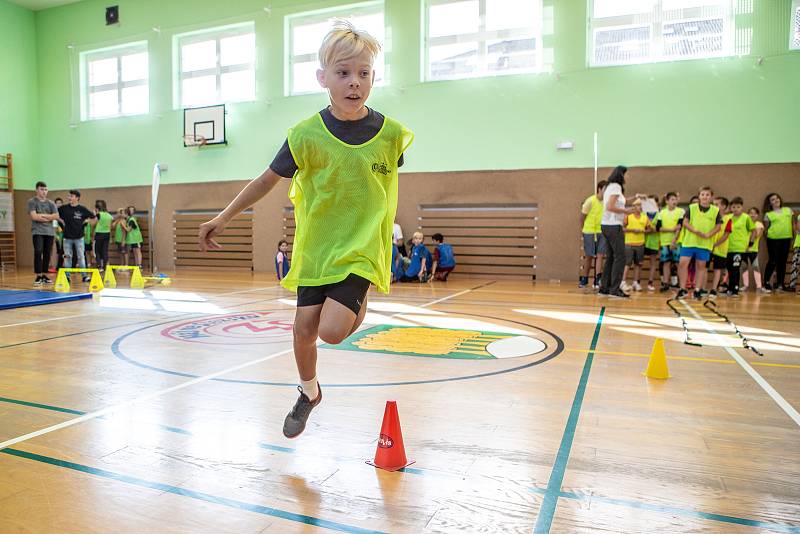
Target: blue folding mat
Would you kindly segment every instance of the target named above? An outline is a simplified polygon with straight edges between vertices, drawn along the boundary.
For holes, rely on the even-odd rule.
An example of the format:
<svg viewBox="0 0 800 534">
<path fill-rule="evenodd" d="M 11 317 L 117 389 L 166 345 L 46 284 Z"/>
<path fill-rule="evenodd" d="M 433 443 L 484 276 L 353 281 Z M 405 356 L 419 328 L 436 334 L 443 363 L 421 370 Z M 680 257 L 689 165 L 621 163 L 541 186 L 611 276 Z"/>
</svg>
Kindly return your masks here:
<svg viewBox="0 0 800 534">
<path fill-rule="evenodd" d="M 14 308 L 57 303 L 92 298 L 92 293 L 59 293 L 51 291 L 25 290 L 0 290 L 0 309 L 10 309 Z"/>
</svg>

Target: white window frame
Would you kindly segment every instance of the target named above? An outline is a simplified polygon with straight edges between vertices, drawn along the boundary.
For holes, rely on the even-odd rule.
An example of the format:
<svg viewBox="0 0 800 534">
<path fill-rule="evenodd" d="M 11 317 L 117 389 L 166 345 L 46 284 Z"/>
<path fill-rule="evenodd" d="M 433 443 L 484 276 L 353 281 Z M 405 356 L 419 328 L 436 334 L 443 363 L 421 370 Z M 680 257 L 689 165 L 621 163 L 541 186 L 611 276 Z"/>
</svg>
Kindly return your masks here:
<svg viewBox="0 0 800 534">
<path fill-rule="evenodd" d="M 703 12 L 709 8 L 693 7 L 680 9 L 681 16 L 676 18 L 666 18 L 662 0 L 654 0 L 653 9 L 644 13 L 594 18 L 594 0 L 587 0 L 587 4 L 589 24 L 587 26 L 587 63 L 590 68 L 598 68 L 625 65 L 704 59 L 736 55 L 735 41 L 736 36 L 734 0 L 728 0 L 724 6 L 710 9 L 718 11 L 718 14 L 712 16 L 723 19 L 722 48 L 719 52 L 692 56 L 666 55 L 663 29 L 664 25 L 708 19 L 710 15 Z M 597 62 L 595 55 L 595 36 L 598 31 L 639 27 L 650 26 L 649 57 L 639 60 L 608 62 Z"/>
<path fill-rule="evenodd" d="M 479 0 L 479 27 L 477 32 L 430 38 L 430 18 L 429 14 L 431 6 L 457 3 L 464 0 L 423 0 L 423 37 L 422 80 L 426 82 L 500 76 L 520 74 L 539 73 L 544 71 L 544 47 L 542 43 L 543 27 L 543 9 L 542 0 L 529 0 L 536 6 L 536 13 L 531 28 L 518 28 L 487 31 L 485 25 L 487 5 L 492 0 Z M 480 70 L 470 74 L 461 74 L 450 76 L 432 77 L 429 51 L 431 47 L 452 44 L 477 42 L 478 51 L 476 60 L 479 65 L 485 65 L 488 52 L 487 41 L 531 37 L 535 39 L 536 45 L 535 55 L 536 59 L 535 65 L 530 69 L 517 69 L 506 71 L 499 71 Z"/>
<path fill-rule="evenodd" d="M 175 35 L 173 39 L 173 47 L 175 70 L 174 99 L 174 108 L 179 109 L 187 107 L 183 102 L 182 88 L 184 80 L 189 78 L 214 75 L 216 79 L 216 100 L 202 104 L 205 105 L 215 105 L 234 102 L 251 102 L 257 100 L 256 66 L 258 54 L 257 41 L 254 46 L 253 62 L 225 66 L 221 66 L 221 39 L 237 36 L 251 34 L 255 35 L 255 25 L 252 21 L 211 28 Z M 184 45 L 213 40 L 216 44 L 216 58 L 215 67 L 183 73 L 182 64 L 182 49 Z M 246 71 L 253 70 L 254 78 L 253 99 L 241 100 L 226 100 L 222 98 L 221 89 L 221 78 L 223 74 Z"/>
<path fill-rule="evenodd" d="M 81 121 L 102 120 L 127 116 L 145 115 L 149 114 L 149 53 L 147 41 L 139 41 L 100 49 L 86 51 L 80 53 L 80 77 Z M 95 86 L 89 86 L 89 65 L 92 61 L 116 58 L 117 62 L 117 82 Z M 113 115 L 107 115 L 95 117 L 90 116 L 90 98 L 92 93 L 112 90 L 116 89 L 118 94 L 117 113 Z M 148 64 L 147 78 L 136 80 L 122 81 L 121 57 L 129 55 L 143 53 L 147 54 Z M 122 99 L 123 89 L 143 85 L 148 86 L 148 106 L 146 111 L 134 113 L 122 113 Z"/>
<path fill-rule="evenodd" d="M 372 1 L 350 4 L 342 6 L 292 14 L 285 17 L 284 29 L 286 56 L 284 72 L 284 96 L 294 96 L 317 93 L 326 91 L 321 87 L 313 91 L 294 91 L 294 64 L 318 61 L 318 52 L 297 55 L 293 55 L 294 43 L 294 27 L 323 22 L 335 17 L 344 18 L 367 15 L 382 14 L 385 28 L 386 22 L 384 0 L 372 0 Z M 375 87 L 388 85 L 388 70 L 384 60 L 384 65 L 375 65 L 381 73 L 381 78 L 376 80 Z"/>
</svg>

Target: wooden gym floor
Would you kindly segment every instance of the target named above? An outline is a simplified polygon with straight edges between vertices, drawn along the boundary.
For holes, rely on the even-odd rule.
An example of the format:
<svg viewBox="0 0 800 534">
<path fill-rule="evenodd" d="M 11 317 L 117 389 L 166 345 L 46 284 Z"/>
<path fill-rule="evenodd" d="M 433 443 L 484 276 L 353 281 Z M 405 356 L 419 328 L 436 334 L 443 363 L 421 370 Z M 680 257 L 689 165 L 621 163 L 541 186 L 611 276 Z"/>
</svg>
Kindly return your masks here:
<svg viewBox="0 0 800 534">
<path fill-rule="evenodd" d="M 363 327 L 340 348 L 320 347 L 319 375 L 325 396 L 300 438 L 287 441 L 281 432 L 283 418 L 296 399 L 296 372 L 291 350 L 292 297 L 269 276 L 179 272 L 170 287 L 108 291 L 92 299 L 0 312 L 0 532 L 188 532 L 231 533 L 344 531 L 349 532 L 800 532 L 800 297 L 784 294 L 720 301 L 719 308 L 764 356 L 746 349 L 730 324 L 694 300 L 676 306 L 697 346 L 685 345 L 682 321 L 668 308 L 662 295 L 644 292 L 625 302 L 600 298 L 569 285 L 461 278 L 456 271 L 447 284 L 395 285 L 391 295 L 370 294 L 370 311 Z M 374 455 L 386 399 L 398 402 L 406 453 L 417 462 L 402 472 L 379 471 L 363 462 Z M 662 381 L 642 377 L 655 338 L 664 338 L 671 378 Z M 31 275 L 5 277 L 1 289 L 27 288 Z"/>
</svg>

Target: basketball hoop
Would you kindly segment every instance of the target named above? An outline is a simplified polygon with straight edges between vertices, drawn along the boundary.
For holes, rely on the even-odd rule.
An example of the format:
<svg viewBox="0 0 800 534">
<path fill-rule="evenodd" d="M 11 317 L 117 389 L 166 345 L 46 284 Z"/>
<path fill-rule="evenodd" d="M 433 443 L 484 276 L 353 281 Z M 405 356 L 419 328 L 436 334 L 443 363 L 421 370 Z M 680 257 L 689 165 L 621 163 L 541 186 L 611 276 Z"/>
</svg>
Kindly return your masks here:
<svg viewBox="0 0 800 534">
<path fill-rule="evenodd" d="M 201 146 L 206 145 L 207 141 L 205 137 L 201 135 L 190 134 L 183 136 L 184 144 L 185 147 L 197 147 Z"/>
</svg>

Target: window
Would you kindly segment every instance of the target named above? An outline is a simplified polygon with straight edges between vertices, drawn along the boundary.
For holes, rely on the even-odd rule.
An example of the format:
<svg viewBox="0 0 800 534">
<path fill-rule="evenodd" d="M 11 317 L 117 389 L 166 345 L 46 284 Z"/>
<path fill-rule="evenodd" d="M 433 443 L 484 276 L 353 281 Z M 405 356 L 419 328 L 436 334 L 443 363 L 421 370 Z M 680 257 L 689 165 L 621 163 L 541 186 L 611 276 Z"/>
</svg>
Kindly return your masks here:
<svg viewBox="0 0 800 534">
<path fill-rule="evenodd" d="M 733 0 L 590 0 L 591 23 L 589 40 L 591 49 L 589 60 L 590 66 L 606 66 L 727 56 L 745 50 L 736 40 Z M 745 46 L 749 51 L 749 41 Z"/>
<path fill-rule="evenodd" d="M 425 76 L 426 81 L 536 72 L 542 71 L 542 9 L 541 0 L 426 0 L 425 31 Z"/>
<path fill-rule="evenodd" d="M 176 36 L 176 59 L 178 63 L 178 83 L 176 89 L 176 106 L 186 108 L 232 102 L 251 101 L 255 100 L 255 61 L 256 53 L 254 24 L 250 22 Z"/>
<path fill-rule="evenodd" d="M 790 27 L 790 50 L 800 50 L 800 0 L 794 0 L 792 5 Z"/>
<path fill-rule="evenodd" d="M 81 53 L 81 120 L 87 120 L 144 114 L 149 113 L 148 59 L 147 42 L 139 42 L 126 45 Z"/>
<path fill-rule="evenodd" d="M 332 26 L 334 19 L 344 19 L 350 21 L 359 29 L 364 30 L 377 39 L 383 47 L 385 42 L 384 1 L 355 4 L 349 6 L 292 15 L 286 18 L 286 33 L 288 40 L 288 53 L 285 77 L 286 83 L 285 94 L 290 95 L 304 94 L 323 91 L 316 80 L 316 72 L 319 68 L 318 53 L 321 43 Z M 374 86 L 384 85 L 386 79 L 384 54 L 382 50 L 374 61 L 375 80 Z"/>
</svg>

